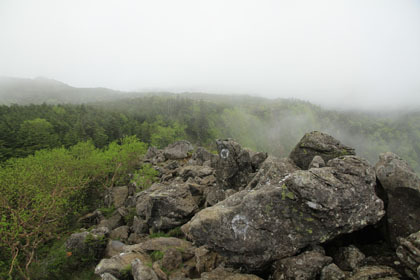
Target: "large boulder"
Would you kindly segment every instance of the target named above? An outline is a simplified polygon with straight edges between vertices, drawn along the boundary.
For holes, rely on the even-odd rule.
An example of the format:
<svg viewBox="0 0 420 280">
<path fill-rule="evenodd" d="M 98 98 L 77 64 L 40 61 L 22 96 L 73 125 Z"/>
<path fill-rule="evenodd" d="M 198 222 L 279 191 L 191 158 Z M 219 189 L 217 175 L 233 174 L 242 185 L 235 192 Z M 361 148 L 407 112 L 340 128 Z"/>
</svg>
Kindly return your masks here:
<svg viewBox="0 0 420 280">
<path fill-rule="evenodd" d="M 101 228 L 97 228 L 90 231 L 85 231 L 72 234 L 66 241 L 65 246 L 67 251 L 72 253 L 72 257 L 73 256 L 81 260 L 82 259 L 97 258 L 102 256 L 105 250 L 107 243 L 107 238 L 109 234 L 108 228 L 102 227 Z"/>
<path fill-rule="evenodd" d="M 147 190 L 139 193 L 137 197 L 136 211 L 138 218 L 154 231 L 167 230 L 181 225 L 188 221 L 198 208 L 193 196 L 188 185 L 181 183 L 174 183 L 170 185 L 165 185 L 156 183 Z M 136 221 L 136 227 L 144 231 L 144 227 L 137 226 L 140 222 Z"/>
<path fill-rule="evenodd" d="M 226 139 L 224 140 L 217 140 L 216 142 L 219 154 L 219 158 L 216 164 L 216 175 L 218 186 L 224 189 L 235 189 L 237 190 L 246 187 L 246 186 L 251 178 L 252 171 L 253 173 L 251 156 L 247 150 L 242 148 L 238 143 L 231 139 Z"/>
<path fill-rule="evenodd" d="M 355 155 L 354 149 L 346 146 L 341 143 L 336 139 L 331 136 L 321 132 L 317 131 L 312 131 L 314 132 L 306 133 L 292 151 L 289 156 L 295 163 L 299 167 L 306 170 L 309 166 L 315 156 L 319 156 L 326 162 L 332 159 L 340 156 L 349 155 Z"/>
<path fill-rule="evenodd" d="M 191 143 L 185 140 L 181 140 L 167 146 L 163 151 L 164 157 L 168 160 L 173 159 L 171 160 L 182 159 L 187 158 L 189 155 L 193 150 L 194 149 Z"/>
<path fill-rule="evenodd" d="M 315 168 L 305 171 L 295 171 L 279 181 L 266 180 L 263 176 L 257 189 L 240 191 L 214 206 L 205 209 L 196 214 L 191 221 L 182 227 L 183 232 L 198 245 L 204 245 L 227 257 L 230 263 L 244 266 L 251 270 L 264 268 L 270 262 L 294 255 L 309 245 L 325 242 L 341 234 L 352 232 L 379 221 L 385 213 L 383 209 L 383 202 L 375 194 L 376 179 L 374 170 L 367 161 L 355 156 L 346 156 L 330 160 L 325 168 Z"/>
<path fill-rule="evenodd" d="M 420 230 L 420 179 L 408 165 L 404 160 L 394 153 L 389 152 L 380 154 L 379 161 L 375 167 L 377 177 L 382 186 L 387 194 L 387 214 L 388 228 L 391 242 L 395 247 L 396 243 L 397 236 L 406 237 L 412 233 Z"/>
<path fill-rule="evenodd" d="M 95 274 L 100 275 L 105 273 L 109 273 L 117 277 L 120 277 L 122 272 L 130 266 L 133 260 L 138 259 L 145 263 L 151 263 L 151 258 L 147 254 L 135 252 L 130 252 L 128 253 L 121 253 L 112 257 L 108 259 L 109 258 L 102 259 L 99 263 L 95 268 Z"/>
<path fill-rule="evenodd" d="M 235 272 L 230 271 L 222 268 L 219 268 L 215 269 L 210 272 L 206 272 L 201 274 L 201 280 L 262 280 L 261 278 L 255 275 L 249 274 L 243 274 Z"/>
</svg>

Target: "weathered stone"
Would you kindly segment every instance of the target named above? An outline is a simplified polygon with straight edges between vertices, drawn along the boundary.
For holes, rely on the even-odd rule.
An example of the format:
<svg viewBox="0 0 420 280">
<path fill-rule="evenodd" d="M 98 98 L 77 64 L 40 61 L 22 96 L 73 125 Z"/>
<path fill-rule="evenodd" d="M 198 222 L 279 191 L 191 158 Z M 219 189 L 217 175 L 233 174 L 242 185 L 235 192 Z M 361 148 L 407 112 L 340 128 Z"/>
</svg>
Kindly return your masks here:
<svg viewBox="0 0 420 280">
<path fill-rule="evenodd" d="M 87 255 L 92 255 L 96 257 L 102 255 L 106 247 L 106 238 L 109 232 L 106 228 L 100 228 L 96 230 L 89 232 L 88 231 L 77 233 L 73 233 L 66 241 L 65 245 L 67 251 L 71 252 L 73 256 L 81 257 L 85 257 Z"/>
<path fill-rule="evenodd" d="M 164 255 L 161 261 L 162 267 L 168 270 L 168 271 L 172 271 L 178 269 L 182 264 L 182 255 L 180 251 L 175 248 L 169 248 L 164 251 Z"/>
<path fill-rule="evenodd" d="M 121 226 L 111 231 L 110 236 L 111 239 L 124 240 L 128 239 L 129 235 L 129 226 Z"/>
<path fill-rule="evenodd" d="M 321 275 L 320 280 L 344 280 L 346 277 L 346 275 L 336 264 L 332 263 L 323 268 L 321 272 Z"/>
<path fill-rule="evenodd" d="M 415 279 L 420 279 L 420 231 L 417 232 L 410 235 L 406 238 L 401 237 L 397 239 L 399 245 L 397 248 L 396 253 L 398 257 L 405 266 L 410 270 L 408 274 Z"/>
<path fill-rule="evenodd" d="M 136 212 L 140 219 L 147 223 L 148 227 L 154 231 L 167 230 L 181 225 L 188 221 L 198 208 L 198 207 L 191 193 L 188 185 L 184 184 L 178 184 L 174 183 L 170 185 L 156 184 L 152 185 L 149 189 L 138 194 L 137 199 Z"/>
<path fill-rule="evenodd" d="M 292 151 L 289 156 L 295 163 L 299 168 L 306 170 L 315 156 L 321 156 L 324 161 L 327 162 L 332 159 L 340 156 L 349 155 L 355 155 L 354 149 L 346 146 L 342 144 L 336 139 L 329 135 L 316 131 L 312 131 L 314 132 L 306 133 Z"/>
<path fill-rule="evenodd" d="M 193 153 L 192 158 L 193 162 L 198 165 L 202 165 L 206 162 L 209 162 L 217 160 L 217 155 L 211 153 L 202 147 L 198 147 L 196 151 Z"/>
<path fill-rule="evenodd" d="M 229 263 L 243 265 L 251 269 L 260 269 L 272 261 L 295 255 L 300 250 L 311 244 L 321 243 L 332 239 L 340 234 L 352 232 L 379 221 L 385 213 L 383 209 L 383 203 L 376 195 L 374 190 L 376 182 L 375 172 L 364 159 L 353 156 L 348 156 L 328 161 L 328 167 L 316 168 L 306 171 L 296 171 L 280 181 L 273 181 L 262 178 L 258 189 L 241 191 L 227 198 L 223 201 L 196 214 L 191 221 L 181 228 L 187 236 L 199 245 L 204 245 L 228 258 Z"/>
<path fill-rule="evenodd" d="M 182 167 L 179 172 L 179 174 L 184 180 L 185 182 L 188 178 L 193 177 L 191 178 L 197 177 L 204 178 L 202 177 L 208 176 L 213 174 L 214 170 L 214 169 L 211 168 L 206 166 L 192 165 L 188 165 L 183 167 Z"/>
<path fill-rule="evenodd" d="M 287 176 L 296 171 L 300 169 L 295 165 L 291 159 L 287 158 L 283 158 L 279 159 L 272 156 L 268 156 L 266 160 L 261 164 L 258 172 L 253 178 L 248 185 L 246 189 L 250 190 L 251 189 L 257 189 L 268 184 L 272 182 L 274 183 L 278 182 L 282 180 Z"/>
<path fill-rule="evenodd" d="M 205 193 L 205 207 L 213 206 L 214 205 L 221 201 L 223 201 L 226 197 L 226 193 L 224 189 L 218 187 L 214 187 L 212 188 L 208 188 Z"/>
<path fill-rule="evenodd" d="M 387 217 L 390 239 L 393 245 L 396 246 L 396 239 L 398 236 L 405 237 L 412 233 L 420 230 L 420 179 L 408 165 L 405 161 L 395 154 L 389 152 L 379 155 L 379 161 L 375 167 L 378 180 L 386 192 L 388 201 L 387 206 Z"/>
<path fill-rule="evenodd" d="M 395 280 L 400 279 L 401 275 L 392 268 L 391 267 L 383 266 L 365 266 L 356 270 L 350 278 L 347 279 L 352 280 L 365 280 L 376 279 L 391 280 Z"/>
<path fill-rule="evenodd" d="M 104 273 L 100 275 L 102 280 L 118 280 L 116 277 L 109 273 Z"/>
<path fill-rule="evenodd" d="M 254 170 L 258 170 L 263 162 L 265 161 L 268 156 L 268 154 L 263 152 L 256 152 L 251 155 L 251 162 L 253 169 Z"/>
<path fill-rule="evenodd" d="M 243 274 L 229 271 L 225 269 L 221 268 L 216 268 L 210 272 L 206 272 L 201 274 L 201 280 L 261 280 L 263 279 L 255 275 L 249 274 Z"/>
<path fill-rule="evenodd" d="M 89 213 L 78 219 L 78 223 L 89 226 L 98 224 L 105 217 L 101 214 L 103 213 L 99 210 L 95 210 L 94 212 L 90 213 Z"/>
<path fill-rule="evenodd" d="M 314 157 L 308 167 L 308 169 L 313 168 L 320 168 L 325 167 L 325 162 L 322 157 L 317 155 L 317 156 Z"/>
<path fill-rule="evenodd" d="M 156 274 L 160 280 L 167 280 L 168 278 L 166 274 L 161 268 L 158 262 L 154 262 L 152 266 L 153 269 Z"/>
<path fill-rule="evenodd" d="M 216 142 L 218 149 L 219 154 L 219 158 L 216 165 L 216 175 L 218 186 L 224 189 L 228 189 L 232 188 L 237 190 L 245 187 L 248 183 L 250 179 L 250 174 L 253 172 L 251 159 L 249 153 L 244 149 L 237 143 L 231 139 L 226 139 L 224 140 L 217 140 Z"/>
<path fill-rule="evenodd" d="M 128 196 L 128 187 L 126 186 L 118 186 L 120 187 L 115 187 L 111 189 L 111 195 L 112 205 L 116 208 L 123 206 L 125 201 Z"/>
<path fill-rule="evenodd" d="M 131 263 L 132 271 L 132 273 L 134 280 L 159 280 L 153 269 L 146 265 L 142 261 L 138 259 L 134 259 Z"/>
<path fill-rule="evenodd" d="M 195 249 L 195 255 L 196 269 L 199 274 L 211 271 L 220 265 L 224 260 L 225 259 L 215 252 L 210 251 L 203 246 L 200 247 Z"/>
<path fill-rule="evenodd" d="M 106 247 L 105 252 L 105 258 L 109 258 L 113 257 L 113 256 L 123 252 L 123 248 L 125 245 L 125 244 L 117 240 L 109 240 Z"/>
<path fill-rule="evenodd" d="M 290 257 L 277 261 L 274 265 L 275 268 L 272 276 L 272 280 L 292 280 L 296 279 L 305 280 L 310 280 L 315 279 L 321 272 L 322 268 L 332 262 L 332 258 L 325 255 L 317 251 L 307 251 L 297 256 Z"/>
<path fill-rule="evenodd" d="M 192 246 L 191 242 L 185 240 L 172 237 L 158 237 L 160 238 L 155 238 L 147 240 L 141 243 L 133 245 L 128 245 L 124 246 L 124 252 L 143 252 L 164 251 L 169 248 L 174 248 L 183 251 L 189 250 Z"/>
<path fill-rule="evenodd" d="M 106 219 L 103 219 L 98 226 L 99 227 L 106 227 L 110 230 L 112 230 L 120 226 L 124 225 L 124 223 L 123 216 L 117 211 L 115 211 L 112 215 L 112 216 Z"/>
<path fill-rule="evenodd" d="M 167 146 L 163 151 L 163 153 L 166 159 L 183 159 L 188 157 L 189 153 L 193 151 L 193 147 L 190 142 L 183 140 L 176 142 Z"/>
<path fill-rule="evenodd" d="M 146 254 L 135 252 L 131 252 L 127 253 L 121 253 L 112 257 L 109 259 L 102 259 L 96 267 L 94 273 L 100 275 L 104 273 L 109 273 L 117 277 L 121 277 L 121 271 L 127 268 L 131 263 L 135 259 L 139 259 L 145 263 L 151 262 L 150 257 Z"/>
<path fill-rule="evenodd" d="M 334 256 L 334 262 L 343 270 L 351 271 L 356 269 L 365 258 L 365 256 L 358 248 L 353 245 L 346 247 L 340 247 L 337 252 Z"/>
<path fill-rule="evenodd" d="M 149 227 L 146 221 L 141 218 L 137 217 L 139 216 L 134 216 L 133 220 L 132 231 L 138 234 L 148 233 L 149 231 Z"/>
</svg>

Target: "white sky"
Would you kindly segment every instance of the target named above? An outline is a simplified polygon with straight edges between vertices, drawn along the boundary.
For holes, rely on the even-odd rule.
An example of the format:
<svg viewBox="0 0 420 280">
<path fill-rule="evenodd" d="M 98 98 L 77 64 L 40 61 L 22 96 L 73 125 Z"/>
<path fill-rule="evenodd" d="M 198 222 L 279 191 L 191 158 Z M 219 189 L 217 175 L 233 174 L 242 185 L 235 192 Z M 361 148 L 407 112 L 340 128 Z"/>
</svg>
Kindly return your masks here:
<svg viewBox="0 0 420 280">
<path fill-rule="evenodd" d="M 100 86 L 123 90 L 148 89 L 199 91 L 223 93 L 242 93 L 273 97 L 294 97 L 325 105 L 370 108 L 383 108 L 407 104 L 420 106 L 420 0 L 146 0 L 0 0 L 0 76 L 30 77 L 45 76 L 79 87 L 91 87 Z"/>
</svg>

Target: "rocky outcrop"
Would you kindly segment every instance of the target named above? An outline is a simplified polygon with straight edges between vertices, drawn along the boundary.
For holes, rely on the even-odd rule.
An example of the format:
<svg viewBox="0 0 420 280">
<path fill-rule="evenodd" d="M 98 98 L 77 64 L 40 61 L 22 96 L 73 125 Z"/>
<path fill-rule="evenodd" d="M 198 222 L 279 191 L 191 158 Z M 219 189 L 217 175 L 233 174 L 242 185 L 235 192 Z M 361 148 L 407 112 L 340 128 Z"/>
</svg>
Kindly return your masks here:
<svg viewBox="0 0 420 280">
<path fill-rule="evenodd" d="M 354 149 L 346 146 L 342 144 L 336 139 L 331 136 L 321 132 L 314 131 L 304 135 L 304 136 L 295 147 L 292 151 L 289 156 L 295 163 L 299 167 L 306 170 L 309 166 L 315 156 L 319 156 L 326 162 L 334 158 L 346 155 L 355 155 Z"/>
<path fill-rule="evenodd" d="M 410 234 L 420 230 L 420 179 L 408 165 L 405 161 L 395 154 L 389 152 L 380 154 L 379 161 L 375 167 L 377 178 L 387 194 L 387 218 L 389 234 L 391 242 L 396 246 L 396 241 L 397 237 L 406 237 Z"/>
<path fill-rule="evenodd" d="M 163 150 L 163 154 L 166 160 L 170 160 L 183 159 L 188 157 L 193 150 L 194 149 L 191 143 L 187 141 L 183 140 L 179 141 L 169 145 Z"/>
<path fill-rule="evenodd" d="M 210 271 L 212 272 L 208 272 L 202 273 L 200 280 L 204 280 L 262 280 L 261 278 L 251 274 L 243 274 L 235 272 L 232 272 L 222 268 L 217 268 L 217 269 Z"/>
<path fill-rule="evenodd" d="M 248 183 L 252 175 L 250 175 L 253 171 L 251 158 L 249 152 L 241 147 L 239 144 L 231 139 L 226 139 L 224 140 L 217 140 L 216 142 L 219 154 L 219 158 L 216 164 L 216 175 L 218 186 L 223 189 L 233 189 L 238 190 L 245 187 Z"/>
<path fill-rule="evenodd" d="M 102 259 L 99 263 L 95 268 L 95 274 L 100 275 L 105 273 L 109 273 L 113 275 L 117 278 L 121 276 L 121 272 L 131 265 L 131 262 L 136 259 L 138 259 L 144 262 L 151 262 L 150 257 L 146 254 L 130 252 L 128 253 L 121 253 L 112 257 L 109 259 Z"/>
<path fill-rule="evenodd" d="M 158 280 L 158 278 L 153 269 L 146 265 L 140 260 L 138 259 L 134 259 L 131 264 L 132 269 L 132 273 L 134 280 Z"/>
<path fill-rule="evenodd" d="M 185 234 L 199 245 L 203 244 L 227 257 L 230 263 L 246 266 L 250 270 L 261 269 L 270 262 L 294 255 L 301 249 L 311 244 L 322 243 L 344 233 L 348 233 L 362 228 L 367 225 L 377 223 L 384 216 L 383 203 L 376 195 L 374 190 L 376 181 L 374 169 L 364 160 L 355 156 L 346 156 L 330 160 L 325 168 L 316 168 L 306 171 L 296 171 L 280 181 L 272 181 L 262 176 L 259 188 L 255 190 L 244 190 L 233 195 L 214 206 L 205 209 L 196 214 L 191 221 L 182 228 Z"/>
<path fill-rule="evenodd" d="M 170 185 L 157 184 L 152 185 L 148 190 L 138 193 L 137 198 L 136 211 L 139 219 L 138 223 L 143 223 L 144 226 L 154 231 L 167 230 L 181 225 L 188 221 L 190 217 L 194 214 L 198 207 L 191 193 L 188 185 L 181 183 L 174 183 Z M 136 225 L 137 228 L 141 228 L 141 232 L 144 232 L 144 228 Z"/>
</svg>

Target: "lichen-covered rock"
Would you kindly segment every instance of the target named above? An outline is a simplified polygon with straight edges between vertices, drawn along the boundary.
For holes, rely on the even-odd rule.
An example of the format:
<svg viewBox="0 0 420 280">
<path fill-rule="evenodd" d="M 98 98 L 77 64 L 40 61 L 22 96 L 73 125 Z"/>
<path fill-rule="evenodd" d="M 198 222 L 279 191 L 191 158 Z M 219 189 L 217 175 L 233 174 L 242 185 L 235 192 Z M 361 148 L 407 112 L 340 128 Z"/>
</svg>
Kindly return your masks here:
<svg viewBox="0 0 420 280">
<path fill-rule="evenodd" d="M 132 273 L 134 280 L 159 280 L 153 269 L 146 265 L 140 260 L 139 259 L 135 259 L 131 262 L 132 272 Z"/>
<path fill-rule="evenodd" d="M 98 228 L 91 231 L 86 231 L 77 233 L 73 233 L 66 241 L 65 245 L 67 251 L 72 253 L 73 256 L 80 258 L 85 258 L 100 257 L 103 253 L 106 247 L 107 242 L 106 239 L 110 231 L 106 228 Z"/>
<path fill-rule="evenodd" d="M 192 246 L 191 242 L 185 240 L 172 237 L 162 237 L 150 239 L 138 244 L 124 246 L 124 252 L 142 252 L 165 251 L 166 249 L 173 248 L 180 250 L 182 252 L 187 252 Z"/>
<path fill-rule="evenodd" d="M 308 169 L 313 168 L 320 168 L 325 167 L 325 162 L 322 157 L 317 155 L 317 156 L 314 157 L 310 163 L 308 167 Z"/>
<path fill-rule="evenodd" d="M 272 182 L 279 182 L 287 176 L 299 169 L 290 158 L 283 158 L 279 159 L 272 156 L 268 156 L 264 162 L 260 166 L 259 170 L 249 183 L 246 189 L 250 190 L 251 189 L 257 189 L 268 184 Z"/>
<path fill-rule="evenodd" d="M 209 248 L 227 257 L 229 262 L 233 264 L 243 265 L 251 270 L 260 269 L 272 261 L 295 255 L 300 250 L 312 244 L 322 243 L 344 233 L 352 232 L 379 221 L 385 213 L 383 209 L 383 202 L 376 195 L 374 190 L 376 182 L 375 172 L 371 166 L 364 160 L 355 156 L 347 156 L 330 160 L 326 168 L 314 168 L 307 171 L 296 171 L 279 181 L 266 180 L 263 176 L 258 189 L 241 191 L 227 198 L 223 201 L 198 213 L 185 225 L 181 228 L 188 237 L 199 245 L 205 245 Z"/>
<path fill-rule="evenodd" d="M 179 172 L 179 176 L 181 176 L 185 182 L 188 178 L 193 177 L 191 178 L 197 177 L 204 178 L 202 177 L 208 176 L 213 174 L 214 170 L 213 168 L 206 166 L 192 165 L 189 165 L 182 167 Z"/>
<path fill-rule="evenodd" d="M 206 272 L 201 274 L 201 280 L 261 280 L 263 279 L 255 275 L 249 274 L 243 274 L 229 271 L 225 269 L 221 268 L 216 268 L 210 272 Z"/>
<path fill-rule="evenodd" d="M 114 256 L 123 252 L 123 248 L 125 245 L 125 244 L 117 240 L 109 240 L 106 247 L 104 257 L 106 258 L 110 258 Z"/>
<path fill-rule="evenodd" d="M 118 280 L 116 277 L 109 273 L 104 273 L 100 275 L 102 280 Z"/>
<path fill-rule="evenodd" d="M 178 249 L 174 248 L 169 248 L 162 252 L 164 253 L 161 263 L 162 267 L 166 269 L 168 271 L 172 271 L 178 269 L 182 264 L 182 254 Z"/>
<path fill-rule="evenodd" d="M 337 252 L 334 256 L 334 263 L 338 265 L 342 270 L 351 271 L 356 269 L 362 262 L 365 258 L 365 256 L 358 248 L 353 245 L 351 245 L 347 247 L 340 247 Z"/>
<path fill-rule="evenodd" d="M 406 237 L 412 233 L 420 230 L 420 179 L 408 165 L 406 162 L 397 155 L 390 152 L 380 154 L 379 161 L 375 167 L 377 178 L 386 192 L 388 201 L 386 210 L 387 214 L 388 228 L 391 242 L 395 245 L 397 236 Z"/>
<path fill-rule="evenodd" d="M 215 162 L 217 159 L 217 155 L 211 153 L 202 147 L 198 147 L 196 151 L 193 153 L 192 158 L 191 158 L 194 164 L 198 165 L 202 165 L 207 162 Z"/>
<path fill-rule="evenodd" d="M 221 256 L 215 252 L 210 251 L 203 246 L 200 247 L 195 249 L 194 254 L 195 252 L 196 271 L 200 274 L 204 272 L 208 272 L 214 269 L 220 265 L 225 259 Z"/>
<path fill-rule="evenodd" d="M 299 168 L 306 170 L 309 166 L 314 157 L 318 155 L 326 162 L 332 159 L 340 156 L 349 155 L 355 155 L 354 149 L 346 146 L 341 143 L 336 139 L 331 136 L 321 132 L 317 131 L 312 131 L 314 132 L 306 133 L 292 151 L 289 156 L 295 163 Z"/>
<path fill-rule="evenodd" d="M 391 280 L 395 280 L 400 279 L 401 275 L 392 268 L 391 267 L 383 266 L 365 266 L 356 270 L 349 279 L 350 280 L 367 280 L 374 279 Z"/>
<path fill-rule="evenodd" d="M 111 195 L 110 193 L 112 204 L 115 208 L 120 208 L 118 207 L 124 206 L 124 203 L 128 196 L 129 190 L 128 191 L 128 186 L 121 186 L 119 187 L 115 187 L 111 189 Z"/>
<path fill-rule="evenodd" d="M 95 274 L 100 275 L 104 273 L 109 273 L 113 275 L 117 278 L 121 276 L 121 271 L 125 270 L 131 263 L 135 259 L 139 259 L 145 263 L 151 262 L 150 258 L 147 254 L 135 252 L 131 252 L 127 253 L 121 253 L 112 257 L 108 259 L 102 259 L 99 263 L 95 268 Z"/>
<path fill-rule="evenodd" d="M 120 226 L 124 225 L 123 215 L 118 211 L 115 211 L 111 216 L 111 217 L 101 220 L 101 221 L 98 226 L 99 227 L 105 227 L 109 229 L 110 230 L 112 230 Z"/>
<path fill-rule="evenodd" d="M 179 159 L 183 159 L 188 157 L 189 155 L 193 150 L 194 149 L 191 143 L 185 140 L 181 140 L 167 146 L 163 151 L 164 156 L 167 160 L 174 159 L 172 160 Z"/>
<path fill-rule="evenodd" d="M 310 280 L 315 279 L 321 272 L 322 268 L 332 262 L 332 258 L 325 255 L 318 251 L 307 251 L 299 255 L 286 258 L 276 262 L 274 265 L 275 269 L 271 279 L 274 280 L 292 280 L 296 279 L 305 280 Z"/>
<path fill-rule="evenodd" d="M 321 272 L 320 280 L 342 280 L 346 279 L 346 275 L 336 264 L 332 263 L 323 268 Z"/>
<path fill-rule="evenodd" d="M 112 239 L 123 240 L 127 240 L 129 236 L 129 226 L 121 226 L 117 228 L 116 228 L 110 232 L 110 238 Z"/>
<path fill-rule="evenodd" d="M 198 207 L 193 197 L 187 184 L 172 183 L 171 185 L 165 185 L 156 183 L 147 190 L 139 193 L 137 196 L 136 212 L 139 218 L 147 224 L 149 228 L 154 231 L 167 230 L 181 225 L 188 221 L 190 217 L 194 214 Z"/>
<path fill-rule="evenodd" d="M 246 186 L 251 178 L 250 175 L 253 172 L 251 158 L 248 151 L 242 148 L 238 143 L 231 139 L 227 139 L 223 140 L 217 140 L 216 142 L 218 150 L 219 158 L 216 164 L 216 175 L 218 186 L 224 189 L 235 189 L 237 190 Z"/>
<path fill-rule="evenodd" d="M 397 248 L 396 253 L 398 257 L 401 261 L 408 269 L 407 274 L 413 279 L 420 279 L 420 231 L 410 235 L 406 238 L 399 237 L 397 241 L 399 245 Z"/>
</svg>

